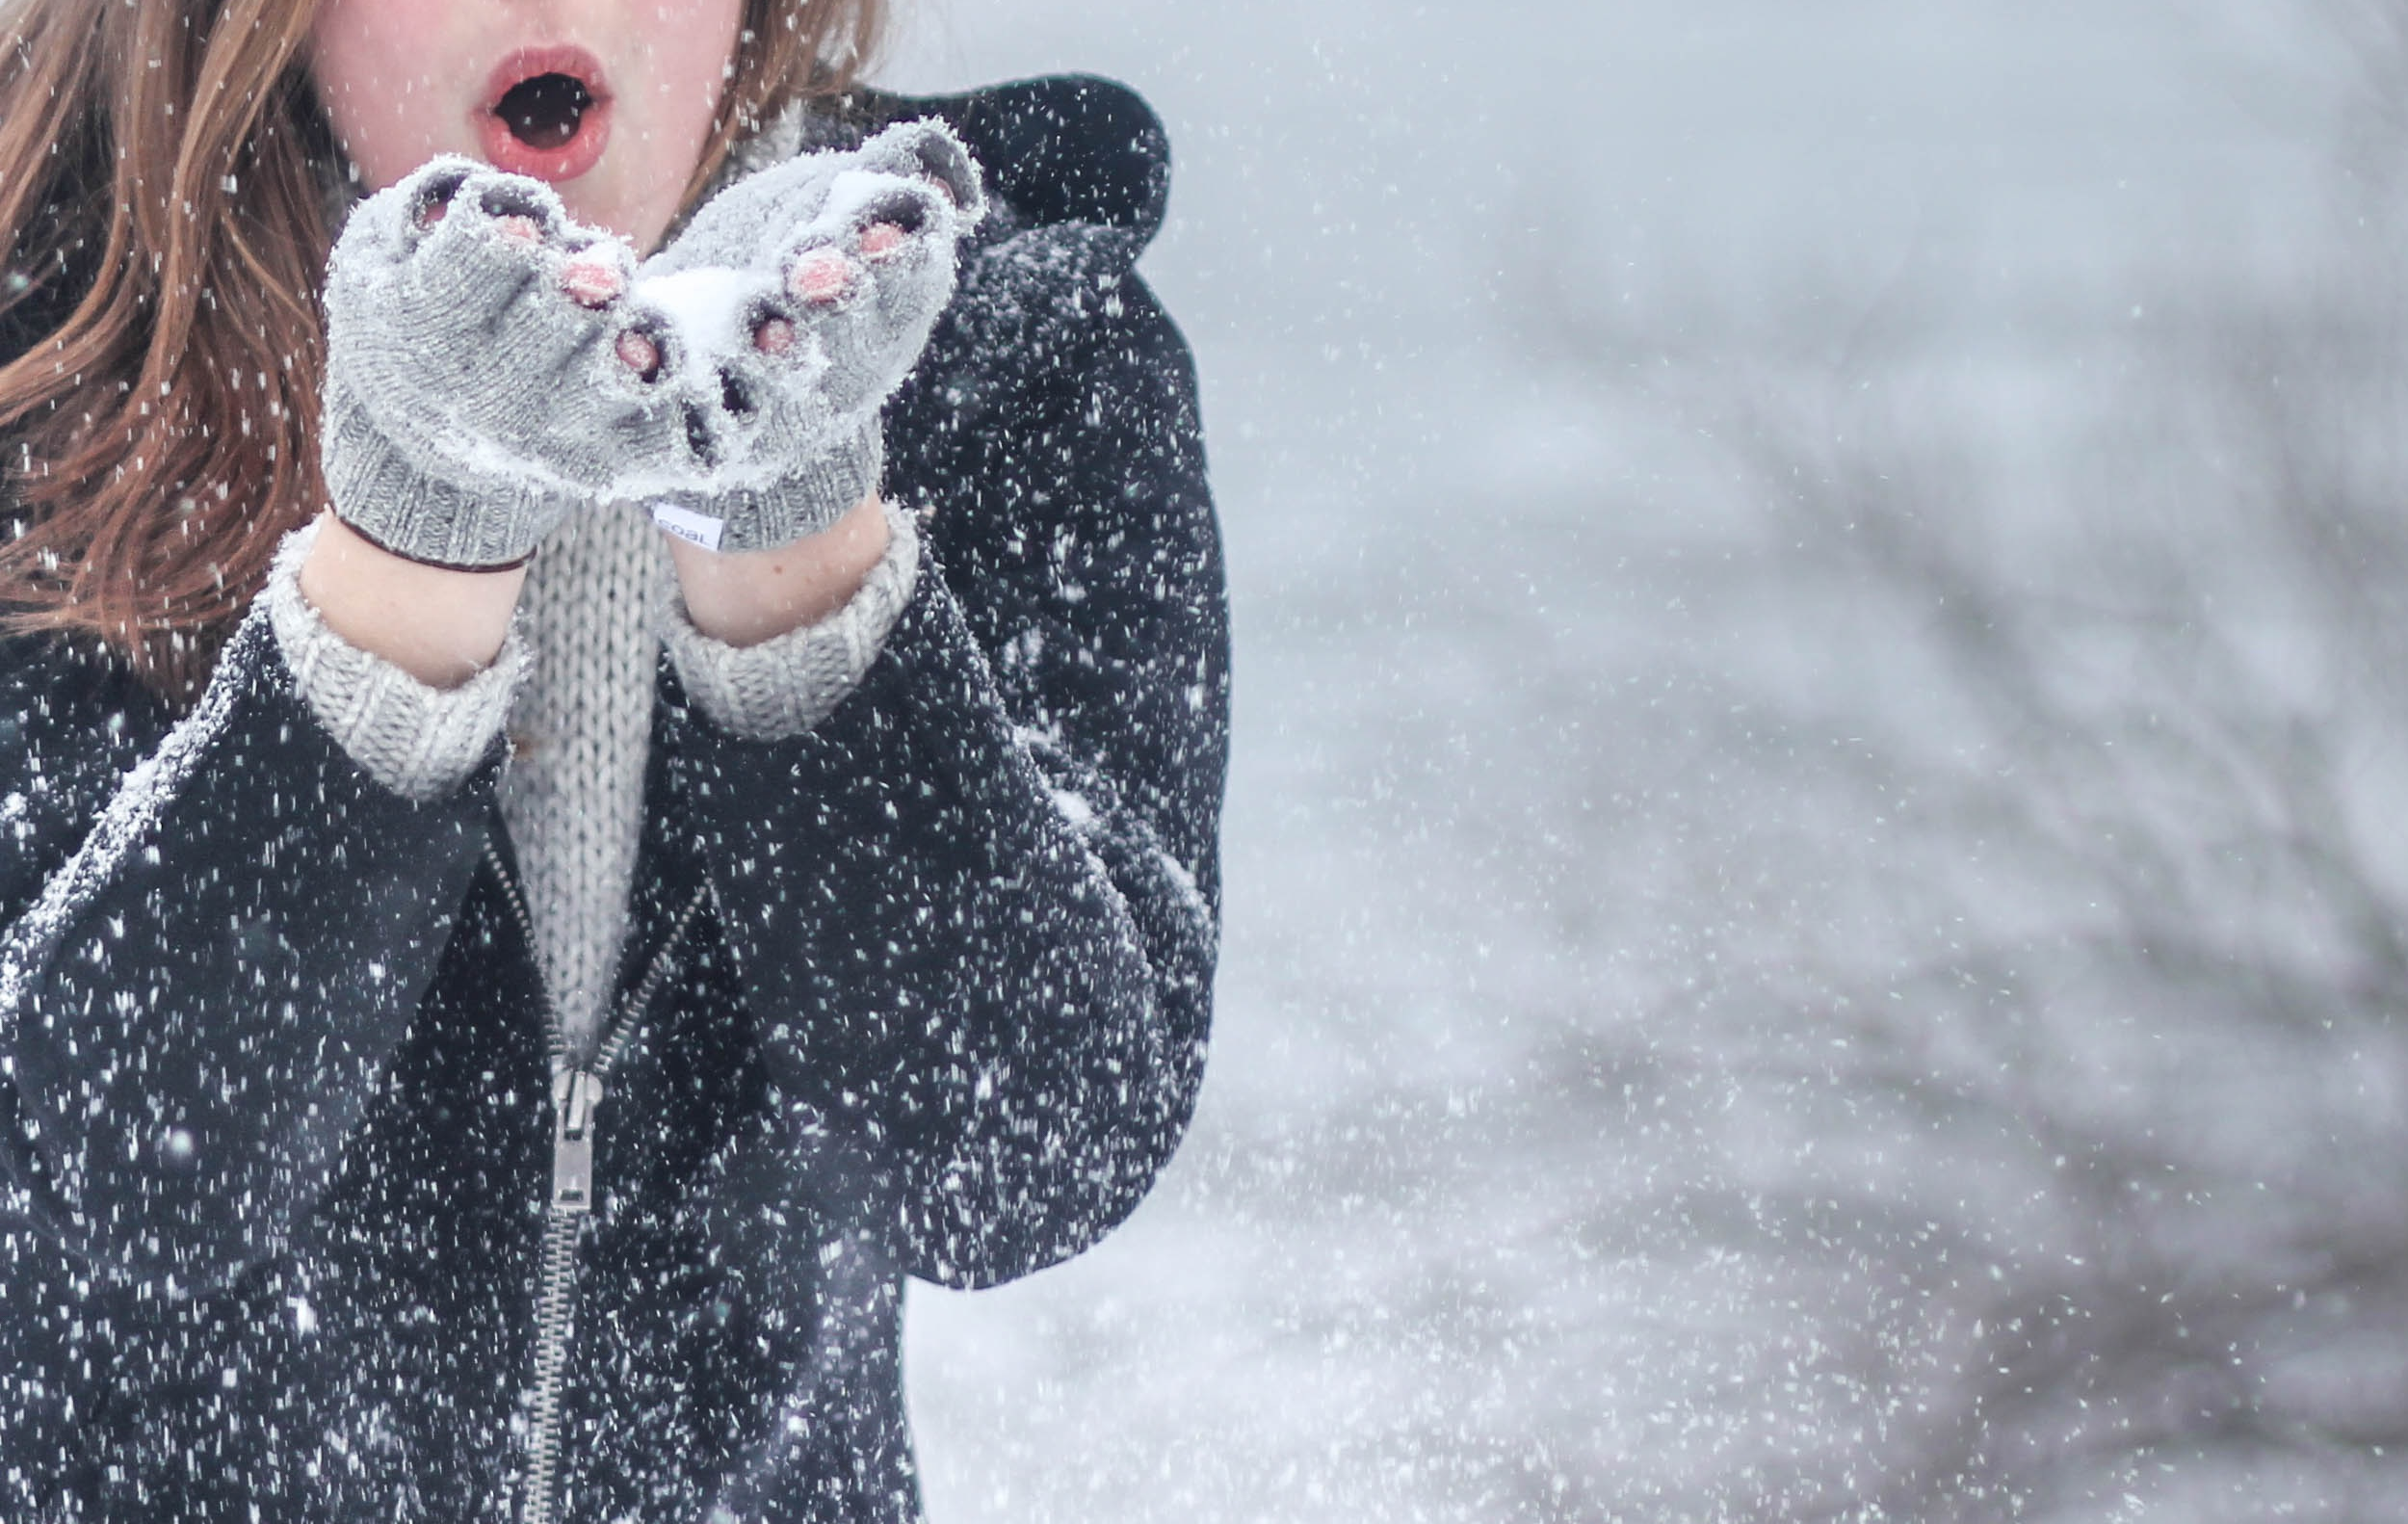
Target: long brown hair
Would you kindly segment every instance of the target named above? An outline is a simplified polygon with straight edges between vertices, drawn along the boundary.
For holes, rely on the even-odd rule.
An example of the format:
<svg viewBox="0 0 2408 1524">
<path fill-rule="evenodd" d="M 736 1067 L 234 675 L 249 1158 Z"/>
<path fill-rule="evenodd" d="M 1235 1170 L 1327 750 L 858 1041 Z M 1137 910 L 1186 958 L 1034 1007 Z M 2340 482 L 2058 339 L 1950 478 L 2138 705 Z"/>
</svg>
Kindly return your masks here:
<svg viewBox="0 0 2408 1524">
<path fill-rule="evenodd" d="M 161 693 L 185 698 L 205 679 L 223 638 L 263 579 L 277 539 L 322 503 L 314 442 L 323 338 L 315 293 L 331 236 L 327 206 L 339 156 L 306 76 L 306 43 L 319 0 L 0 0 L 0 631 L 79 632 L 119 649 Z M 735 70 L 688 196 L 699 193 L 736 140 L 793 98 L 846 90 L 869 62 L 884 23 L 884 0 L 747 0 Z"/>
</svg>

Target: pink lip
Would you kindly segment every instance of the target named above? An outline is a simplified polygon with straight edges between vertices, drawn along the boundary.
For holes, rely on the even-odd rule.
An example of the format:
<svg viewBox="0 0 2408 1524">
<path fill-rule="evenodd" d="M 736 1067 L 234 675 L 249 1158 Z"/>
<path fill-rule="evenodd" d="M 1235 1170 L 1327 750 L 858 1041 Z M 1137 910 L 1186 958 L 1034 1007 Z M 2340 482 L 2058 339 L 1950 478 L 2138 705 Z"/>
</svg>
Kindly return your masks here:
<svg viewBox="0 0 2408 1524">
<path fill-rule="evenodd" d="M 522 48 L 510 54 L 490 73 L 481 105 L 471 114 L 487 160 L 497 169 L 556 184 L 572 180 L 592 170 L 606 148 L 611 127 L 612 100 L 600 62 L 589 50 L 570 44 Z M 594 99 L 583 114 L 576 136 L 558 148 L 538 149 L 517 140 L 495 111 L 501 99 L 522 81 L 546 73 L 562 73 L 578 79 Z"/>
</svg>

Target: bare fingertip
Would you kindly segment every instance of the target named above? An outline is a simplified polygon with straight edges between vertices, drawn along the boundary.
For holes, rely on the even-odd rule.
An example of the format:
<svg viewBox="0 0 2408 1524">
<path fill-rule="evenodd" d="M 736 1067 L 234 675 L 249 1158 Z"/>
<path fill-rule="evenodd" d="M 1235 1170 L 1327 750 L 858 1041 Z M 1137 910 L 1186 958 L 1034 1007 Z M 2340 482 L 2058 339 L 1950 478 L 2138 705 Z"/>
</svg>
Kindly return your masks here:
<svg viewBox="0 0 2408 1524">
<path fill-rule="evenodd" d="M 615 350 L 617 356 L 641 381 L 649 381 L 657 378 L 661 370 L 663 357 L 659 343 L 649 335 L 638 329 L 629 329 L 621 332 L 615 341 Z"/>
<path fill-rule="evenodd" d="M 752 341 L 757 351 L 768 355 L 781 355 L 790 352 L 796 343 L 796 331 L 794 324 L 786 318 L 773 316 L 765 319 L 753 328 Z"/>
<path fill-rule="evenodd" d="M 563 268 L 561 285 L 563 292 L 579 304 L 589 308 L 601 308 L 619 296 L 625 288 L 625 277 L 615 263 L 608 257 L 573 256 Z"/>
<path fill-rule="evenodd" d="M 809 251 L 797 260 L 789 273 L 788 285 L 790 292 L 798 299 L 809 302 L 822 303 L 838 300 L 850 289 L 853 275 L 851 263 L 839 251 L 832 249 L 820 249 Z"/>
</svg>

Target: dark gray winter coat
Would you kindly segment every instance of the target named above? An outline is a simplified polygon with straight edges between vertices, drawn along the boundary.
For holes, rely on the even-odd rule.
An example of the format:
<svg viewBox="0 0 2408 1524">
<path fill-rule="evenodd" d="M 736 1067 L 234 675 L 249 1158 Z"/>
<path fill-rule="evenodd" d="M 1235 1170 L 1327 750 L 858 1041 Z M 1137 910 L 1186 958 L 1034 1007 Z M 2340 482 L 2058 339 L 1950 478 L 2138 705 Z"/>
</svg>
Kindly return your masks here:
<svg viewBox="0 0 2408 1524">
<path fill-rule="evenodd" d="M 1199 1082 L 1215 948 L 1227 692 L 1222 574 L 1184 343 L 1130 266 L 1161 218 L 1166 157 L 1155 119 L 1117 86 L 1058 79 L 927 102 L 864 96 L 860 123 L 941 112 L 984 164 L 1002 211 L 967 254 L 958 298 L 888 419 L 889 498 L 926 509 L 931 565 L 862 687 L 812 733 L 768 744 L 720 733 L 661 678 L 635 914 L 620 987 L 633 1021 L 603 1107 L 566 1400 L 566 1518 L 699 1524 L 718 1507 L 764 1519 L 904 1519 L 919 1511 L 898 1379 L 900 1277 L 970 1287 L 1016 1276 L 1080 1251 L 1131 1211 L 1174 1149 Z M 452 798 L 417 806 L 380 789 L 315 723 L 260 620 L 234 638 L 198 707 L 181 723 L 107 658 L 39 642 L 0 647 L 0 1516 L 176 1522 L 506 1519 L 518 1475 L 553 1121 L 542 995 L 495 805 L 499 756 Z"/>
</svg>

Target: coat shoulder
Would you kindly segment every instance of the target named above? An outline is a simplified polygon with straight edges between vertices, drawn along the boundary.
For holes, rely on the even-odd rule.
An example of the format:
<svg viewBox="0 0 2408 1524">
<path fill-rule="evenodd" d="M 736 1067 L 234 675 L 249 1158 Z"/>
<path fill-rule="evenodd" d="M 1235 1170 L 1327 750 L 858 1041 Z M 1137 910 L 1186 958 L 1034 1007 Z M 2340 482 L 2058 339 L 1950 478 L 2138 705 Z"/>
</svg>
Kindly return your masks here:
<svg viewBox="0 0 2408 1524">
<path fill-rule="evenodd" d="M 955 130 L 981 165 L 991 196 L 1007 205 L 1020 226 L 1082 223 L 1117 230 L 1139 248 L 1159 230 L 1166 208 L 1170 164 L 1168 137 L 1157 114 L 1132 88 L 1098 75 L 1056 75 L 1007 83 L 959 93 L 917 96 L 865 91 L 852 100 L 866 126 L 934 116 Z"/>
</svg>

